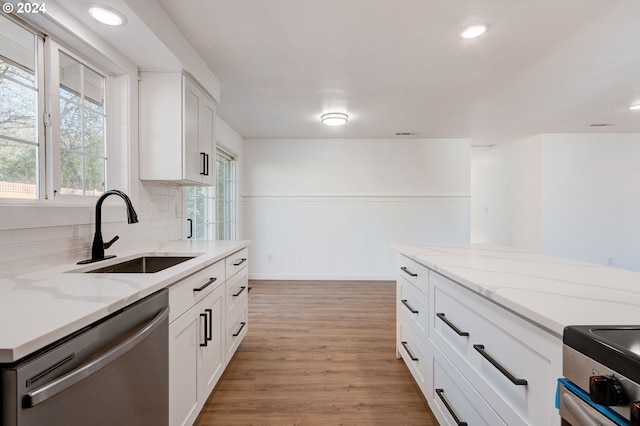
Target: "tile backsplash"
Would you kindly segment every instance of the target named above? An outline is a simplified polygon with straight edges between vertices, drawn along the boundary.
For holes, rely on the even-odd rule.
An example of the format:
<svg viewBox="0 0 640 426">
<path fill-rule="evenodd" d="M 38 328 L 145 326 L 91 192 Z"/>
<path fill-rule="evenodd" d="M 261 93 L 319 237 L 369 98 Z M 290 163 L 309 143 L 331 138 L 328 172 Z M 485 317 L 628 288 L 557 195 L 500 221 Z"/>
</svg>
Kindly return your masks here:
<svg viewBox="0 0 640 426">
<path fill-rule="evenodd" d="M 89 219 L 71 225 L 0 230 L 0 278 L 2 278 L 76 262 L 90 257 L 90 249 L 94 232 L 94 207 L 90 207 L 90 213 L 86 215 Z M 106 253 L 118 255 L 118 251 L 145 243 L 153 243 L 177 240 L 183 237 L 183 220 L 182 216 L 183 198 L 183 188 L 176 186 L 146 182 L 140 184 L 138 202 L 133 204 L 139 218 L 139 223 L 127 225 L 124 204 L 121 211 L 118 207 L 118 218 L 109 220 L 113 212 L 105 213 L 103 208 L 103 216 L 102 233 L 105 242 L 117 235 L 121 238 Z"/>
</svg>

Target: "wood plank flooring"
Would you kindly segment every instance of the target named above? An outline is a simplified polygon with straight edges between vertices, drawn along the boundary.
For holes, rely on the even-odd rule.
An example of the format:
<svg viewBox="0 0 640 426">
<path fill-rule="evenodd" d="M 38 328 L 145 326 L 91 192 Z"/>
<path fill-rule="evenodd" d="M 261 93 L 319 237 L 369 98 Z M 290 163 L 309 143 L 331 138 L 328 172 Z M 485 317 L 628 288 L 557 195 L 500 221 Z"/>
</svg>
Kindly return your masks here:
<svg viewBox="0 0 640 426">
<path fill-rule="evenodd" d="M 249 294 L 249 331 L 196 421 L 198 426 L 236 425 L 438 425 L 404 363 L 395 357 L 395 282 L 277 281 L 250 281 L 252 290 Z"/>
</svg>

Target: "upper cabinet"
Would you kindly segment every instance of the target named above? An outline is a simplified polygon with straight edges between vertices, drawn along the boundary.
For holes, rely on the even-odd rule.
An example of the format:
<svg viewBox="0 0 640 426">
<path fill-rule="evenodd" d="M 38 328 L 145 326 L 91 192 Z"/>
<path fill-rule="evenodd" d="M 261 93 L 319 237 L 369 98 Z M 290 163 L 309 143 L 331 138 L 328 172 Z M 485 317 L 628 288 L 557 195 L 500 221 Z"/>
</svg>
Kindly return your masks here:
<svg viewBox="0 0 640 426">
<path fill-rule="evenodd" d="M 187 185 L 215 185 L 215 102 L 188 77 L 181 73 L 141 72 L 139 87 L 139 172 L 141 180 L 165 181 Z"/>
</svg>

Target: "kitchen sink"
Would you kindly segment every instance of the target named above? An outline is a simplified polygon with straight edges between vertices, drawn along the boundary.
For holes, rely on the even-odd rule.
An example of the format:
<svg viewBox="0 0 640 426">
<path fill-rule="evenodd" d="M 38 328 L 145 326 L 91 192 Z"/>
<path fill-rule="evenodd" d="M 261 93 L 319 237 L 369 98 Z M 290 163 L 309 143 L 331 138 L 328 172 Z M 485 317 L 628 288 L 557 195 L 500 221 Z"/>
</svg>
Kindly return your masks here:
<svg viewBox="0 0 640 426">
<path fill-rule="evenodd" d="M 194 258 L 195 256 L 151 256 L 143 256 L 91 270 L 83 270 L 80 272 L 89 273 L 153 273 L 158 272 Z"/>
</svg>

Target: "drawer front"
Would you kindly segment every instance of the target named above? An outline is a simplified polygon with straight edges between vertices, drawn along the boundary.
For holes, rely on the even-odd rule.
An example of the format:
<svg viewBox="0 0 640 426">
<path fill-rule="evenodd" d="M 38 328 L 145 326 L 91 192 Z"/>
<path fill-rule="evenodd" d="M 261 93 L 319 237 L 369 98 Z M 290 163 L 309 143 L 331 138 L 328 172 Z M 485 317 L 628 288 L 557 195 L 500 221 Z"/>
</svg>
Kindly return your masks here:
<svg viewBox="0 0 640 426">
<path fill-rule="evenodd" d="M 434 305 L 432 338 L 437 347 L 454 363 L 469 381 L 484 397 L 505 422 L 511 425 L 526 424 L 552 424 L 555 384 L 558 372 L 554 365 L 554 358 L 561 355 L 561 345 L 559 340 L 489 301 L 438 274 L 433 274 L 434 289 L 433 293 Z"/>
<path fill-rule="evenodd" d="M 234 317 L 227 321 L 226 328 L 226 335 L 225 339 L 226 345 L 226 362 L 228 363 L 231 359 L 237 348 L 246 334 L 248 329 L 248 319 L 246 307 L 242 307 Z"/>
<path fill-rule="evenodd" d="M 410 259 L 403 255 L 398 255 L 397 262 L 397 274 L 415 286 L 427 296 L 429 292 L 429 272 L 428 268 Z"/>
<path fill-rule="evenodd" d="M 226 258 L 226 279 L 228 279 L 240 271 L 247 267 L 249 258 L 248 257 L 248 248 L 245 248 L 231 255 Z"/>
<path fill-rule="evenodd" d="M 222 260 L 189 276 L 169 287 L 169 298 L 170 310 L 169 321 L 172 322 L 197 303 L 225 282 L 225 264 Z"/>
<path fill-rule="evenodd" d="M 466 424 L 496 426 L 505 424 L 480 395 L 444 356 L 436 355 L 434 359 L 433 397 L 429 400 L 433 413 L 442 425 L 456 426 L 462 422 L 468 422 Z"/>
<path fill-rule="evenodd" d="M 398 325 L 398 332 L 397 351 L 405 362 L 409 370 L 425 396 L 428 400 L 432 387 L 432 374 L 429 372 L 432 364 L 432 354 L 424 343 L 416 336 L 411 327 L 404 321 L 400 321 Z"/>
<path fill-rule="evenodd" d="M 399 279 L 397 283 L 397 314 L 399 318 L 402 315 L 411 323 L 417 336 L 425 343 L 428 338 L 428 324 L 429 320 L 428 307 L 428 297 L 419 291 L 413 286 L 403 280 Z"/>
<path fill-rule="evenodd" d="M 248 282 L 246 268 L 244 270 L 226 281 L 226 317 L 229 318 L 233 317 L 238 309 L 242 307 L 246 308 L 248 301 Z"/>
</svg>

